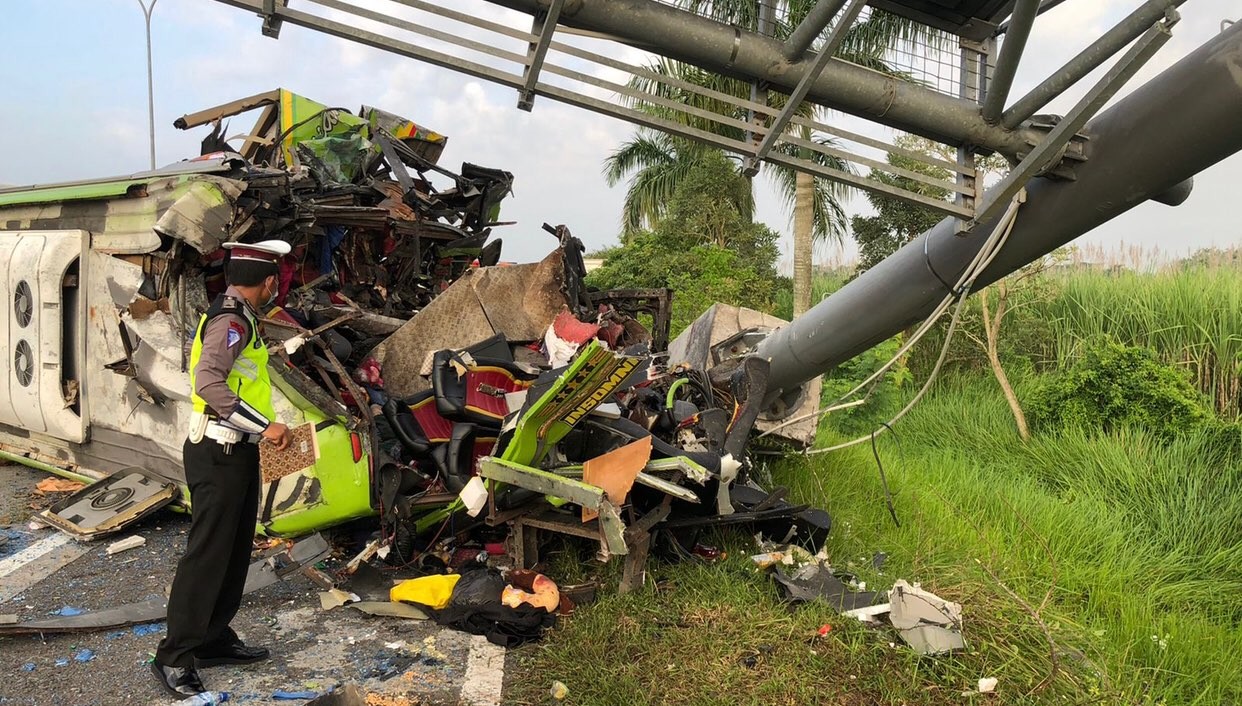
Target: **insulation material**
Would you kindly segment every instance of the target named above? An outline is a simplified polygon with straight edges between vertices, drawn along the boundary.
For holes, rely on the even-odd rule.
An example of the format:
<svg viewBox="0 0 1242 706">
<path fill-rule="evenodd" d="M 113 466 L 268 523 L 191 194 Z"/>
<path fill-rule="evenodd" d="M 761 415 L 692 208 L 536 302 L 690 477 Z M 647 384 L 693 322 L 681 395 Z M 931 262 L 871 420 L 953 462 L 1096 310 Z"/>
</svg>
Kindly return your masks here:
<svg viewBox="0 0 1242 706">
<path fill-rule="evenodd" d="M 561 289 L 563 285 L 563 255 L 559 249 L 538 263 L 503 267 L 481 268 L 467 272 L 387 339 L 373 349 L 369 355 L 381 363 L 388 392 L 399 397 L 408 397 L 428 389 L 431 384 L 419 374 L 428 355 L 443 349 L 463 349 L 501 333 L 510 342 L 538 341 L 567 303 Z"/>
</svg>

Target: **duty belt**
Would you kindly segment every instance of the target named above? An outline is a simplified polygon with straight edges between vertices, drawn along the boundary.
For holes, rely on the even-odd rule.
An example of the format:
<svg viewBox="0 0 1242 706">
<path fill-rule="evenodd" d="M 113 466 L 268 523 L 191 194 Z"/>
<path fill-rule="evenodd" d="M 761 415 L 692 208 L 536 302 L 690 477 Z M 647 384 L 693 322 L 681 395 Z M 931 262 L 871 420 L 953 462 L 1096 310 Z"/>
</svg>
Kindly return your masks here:
<svg viewBox="0 0 1242 706">
<path fill-rule="evenodd" d="M 217 418 L 211 415 L 195 412 L 192 417 L 191 422 L 190 440 L 196 444 L 204 438 L 210 439 L 218 443 L 223 447 L 226 454 L 231 454 L 234 444 L 245 443 L 257 444 L 263 437 L 259 434 L 243 432 L 226 425 Z"/>
</svg>

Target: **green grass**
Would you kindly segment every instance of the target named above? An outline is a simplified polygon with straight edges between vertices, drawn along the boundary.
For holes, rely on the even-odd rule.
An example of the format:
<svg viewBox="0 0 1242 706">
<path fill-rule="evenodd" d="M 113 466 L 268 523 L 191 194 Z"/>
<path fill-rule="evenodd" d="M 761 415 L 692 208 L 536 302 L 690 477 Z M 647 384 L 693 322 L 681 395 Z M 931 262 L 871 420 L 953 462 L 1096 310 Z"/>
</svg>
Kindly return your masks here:
<svg viewBox="0 0 1242 706">
<path fill-rule="evenodd" d="M 967 653 L 919 660 L 888 631 L 865 628 L 819 605 L 786 610 L 767 577 L 749 567 L 747 537 L 731 534 L 730 559 L 718 565 L 655 564 L 656 586 L 628 596 L 608 595 L 564 622 L 544 643 L 519 653 L 514 703 L 543 703 L 552 678 L 568 684 L 573 704 L 693 703 L 960 704 L 979 677 L 998 677 L 1001 703 L 1218 704 L 1242 701 L 1242 460 L 1237 448 L 1216 448 L 1207 436 L 1165 444 L 1135 431 L 1100 437 L 1078 434 L 1038 437 L 1026 446 L 1017 441 L 1008 412 L 992 381 L 980 376 L 936 390 L 880 447 L 903 527 L 895 528 L 884 507 L 881 484 L 868 448 L 783 461 L 762 470 L 798 498 L 827 507 L 836 522 L 826 547 L 835 566 L 855 571 L 874 589 L 904 577 L 964 606 Z M 882 574 L 871 567 L 870 558 L 881 550 L 889 557 Z M 816 629 L 826 621 L 835 627 L 826 640 L 810 641 Z M 1005 587 L 1035 609 L 1050 595 L 1037 620 Z M 741 660 L 758 650 L 760 666 L 748 669 Z M 1057 646 L 1055 671 L 1044 626 Z"/>
<path fill-rule="evenodd" d="M 1112 703 L 1219 704 L 1242 699 L 1242 668 L 1237 658 L 1242 641 L 1242 454 L 1205 435 L 1165 443 L 1139 432 L 1094 437 L 1080 433 L 1037 437 L 1025 446 L 1018 441 L 1006 408 L 992 381 L 981 378 L 939 390 L 898 428 L 904 461 L 892 441 L 883 446 L 890 480 L 907 525 L 897 531 L 884 514 L 878 476 L 864 453 L 780 466 L 774 475 L 805 497 L 822 497 L 841 524 L 830 542 L 835 555 L 856 555 L 884 547 L 915 578 L 946 577 L 946 597 L 954 598 L 956 580 L 967 586 L 975 560 L 989 563 L 999 578 L 1034 605 L 1053 590 L 1044 618 L 1067 649 L 1080 651 L 1103 672 Z M 1027 653 L 1038 645 L 999 633 L 989 639 Z M 1070 673 L 1060 682 L 1067 695 L 1083 692 Z M 1028 686 L 1037 669 L 1001 681 Z M 1066 658 L 1061 666 L 1084 667 L 1088 663 Z M 975 615 L 985 627 L 989 618 Z"/>
<path fill-rule="evenodd" d="M 1059 296 L 1034 304 L 1028 316 L 1048 321 L 1052 330 L 1049 358 L 1063 364 L 1076 358 L 1083 341 L 1095 336 L 1108 335 L 1124 343 L 1149 347 L 1188 370 L 1193 382 L 1212 399 L 1220 415 L 1237 419 L 1242 398 L 1242 274 L 1234 267 L 1193 267 L 1170 269 L 1152 274 L 1129 272 L 1110 273 L 1090 271 L 1059 277 Z"/>
<path fill-rule="evenodd" d="M 1090 270 L 1056 271 L 1023 281 L 1011 294 L 1012 308 L 1003 325 L 999 347 L 1007 368 L 1022 373 L 1026 367 L 1044 371 L 1063 371 L 1081 358 L 1085 349 L 1104 339 L 1149 348 L 1163 361 L 1181 367 L 1189 380 L 1211 401 L 1216 413 L 1227 420 L 1242 419 L 1242 272 L 1235 265 L 1215 266 L 1175 266 L 1153 273 Z M 987 362 L 979 346 L 966 335 L 955 337 L 948 359 L 948 369 L 986 369 Z M 912 367 L 920 376 L 930 369 L 939 352 L 944 328 L 943 324 L 912 352 Z M 962 330 L 981 338 L 979 299 L 971 298 L 962 317 Z"/>
</svg>

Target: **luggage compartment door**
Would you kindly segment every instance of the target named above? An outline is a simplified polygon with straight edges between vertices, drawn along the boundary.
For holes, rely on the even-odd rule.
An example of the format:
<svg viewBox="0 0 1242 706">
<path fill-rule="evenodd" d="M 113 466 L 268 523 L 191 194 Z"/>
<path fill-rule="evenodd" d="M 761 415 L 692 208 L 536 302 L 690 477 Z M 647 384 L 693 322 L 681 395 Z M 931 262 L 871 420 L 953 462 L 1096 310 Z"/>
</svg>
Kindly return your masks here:
<svg viewBox="0 0 1242 706">
<path fill-rule="evenodd" d="M 0 355 L 0 423 L 80 444 L 86 439 L 88 425 L 85 374 L 85 288 L 81 287 L 81 263 L 89 243 L 89 233 L 81 230 L 11 232 L 0 234 L 0 289 L 4 310 L 0 317 L 0 341 L 8 342 L 7 351 Z"/>
</svg>

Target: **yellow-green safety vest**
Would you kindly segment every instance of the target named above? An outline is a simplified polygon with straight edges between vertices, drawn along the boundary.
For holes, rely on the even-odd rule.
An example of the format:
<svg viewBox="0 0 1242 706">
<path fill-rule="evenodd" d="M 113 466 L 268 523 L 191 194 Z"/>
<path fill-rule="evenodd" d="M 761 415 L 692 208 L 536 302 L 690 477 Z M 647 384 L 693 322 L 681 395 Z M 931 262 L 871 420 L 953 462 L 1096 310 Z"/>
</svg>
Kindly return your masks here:
<svg viewBox="0 0 1242 706">
<path fill-rule="evenodd" d="M 268 370 L 268 351 L 258 334 L 256 321 L 247 312 L 245 316 L 250 332 L 250 338 L 230 370 L 227 379 L 227 384 L 239 398 L 270 420 L 276 419 L 272 399 L 272 386 Z M 195 412 L 202 413 L 207 409 L 206 401 L 198 395 L 195 383 L 195 370 L 201 356 L 203 343 L 203 334 L 211 312 L 201 317 L 196 333 L 189 360 L 189 371 L 193 408 Z"/>
</svg>

